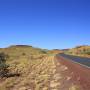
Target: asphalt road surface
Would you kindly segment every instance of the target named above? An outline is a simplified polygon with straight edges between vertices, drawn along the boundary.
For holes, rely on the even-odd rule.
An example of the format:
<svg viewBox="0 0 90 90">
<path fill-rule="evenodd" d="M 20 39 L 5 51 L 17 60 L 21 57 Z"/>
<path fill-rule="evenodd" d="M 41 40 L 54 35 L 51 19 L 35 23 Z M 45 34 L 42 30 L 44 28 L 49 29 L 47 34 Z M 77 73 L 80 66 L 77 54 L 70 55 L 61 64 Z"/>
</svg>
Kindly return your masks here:
<svg viewBox="0 0 90 90">
<path fill-rule="evenodd" d="M 71 60 L 77 63 L 87 67 L 90 68 L 90 58 L 87 58 L 76 56 L 63 54 L 59 54 L 56 56 L 60 56 L 69 60 Z"/>
</svg>

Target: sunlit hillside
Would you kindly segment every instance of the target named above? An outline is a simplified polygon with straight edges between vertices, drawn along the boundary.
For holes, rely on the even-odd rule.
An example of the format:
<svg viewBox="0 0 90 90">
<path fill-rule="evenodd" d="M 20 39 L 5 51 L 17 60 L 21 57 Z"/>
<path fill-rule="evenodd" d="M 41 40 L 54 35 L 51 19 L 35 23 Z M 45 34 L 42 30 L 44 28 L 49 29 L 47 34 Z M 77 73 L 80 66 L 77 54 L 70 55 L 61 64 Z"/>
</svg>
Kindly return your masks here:
<svg viewBox="0 0 90 90">
<path fill-rule="evenodd" d="M 10 66 L 6 69 L 8 70 L 8 74 L 7 72 L 3 70 L 4 72 L 3 74 L 2 72 L 2 77 L 0 81 L 0 90 L 24 90 L 28 89 L 29 90 L 29 89 L 36 90 L 40 90 L 40 88 L 46 88 L 48 87 L 48 80 L 50 77 L 49 73 L 53 73 L 53 70 L 50 70 L 53 68 L 49 68 L 54 66 L 52 66 L 53 64 L 53 56 L 49 56 L 51 57 L 49 59 L 47 52 L 49 50 L 38 49 L 40 48 L 35 48 L 31 46 L 21 45 L 17 45 L 15 46 L 11 46 L 7 48 L 1 48 L 0 51 L 1 55 L 3 52 L 3 57 L 8 56 L 4 59 L 6 59 L 6 64 L 4 61 L 4 66 L 6 65 Z M 0 69 L 1 67 L 5 68 L 1 65 L 0 64 Z M 44 83 L 46 85 L 43 87 Z"/>
<path fill-rule="evenodd" d="M 64 53 L 75 55 L 87 57 L 90 57 L 90 46 L 86 45 L 84 46 L 78 46 L 74 48 L 70 49 Z"/>
</svg>

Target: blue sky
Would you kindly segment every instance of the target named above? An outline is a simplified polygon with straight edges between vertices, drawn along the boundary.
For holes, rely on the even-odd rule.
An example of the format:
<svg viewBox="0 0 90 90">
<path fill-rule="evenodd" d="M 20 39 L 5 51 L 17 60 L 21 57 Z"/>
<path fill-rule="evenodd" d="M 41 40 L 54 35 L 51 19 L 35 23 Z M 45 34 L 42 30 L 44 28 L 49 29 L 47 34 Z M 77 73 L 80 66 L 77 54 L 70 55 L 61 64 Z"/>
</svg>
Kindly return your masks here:
<svg viewBox="0 0 90 90">
<path fill-rule="evenodd" d="M 73 47 L 77 45 L 90 45 L 90 0 L 0 0 L 0 47 L 4 47 L 15 44 L 23 44 L 32 45 L 38 47 L 51 49 L 55 48 L 54 49 L 58 48 L 60 49 Z"/>
</svg>

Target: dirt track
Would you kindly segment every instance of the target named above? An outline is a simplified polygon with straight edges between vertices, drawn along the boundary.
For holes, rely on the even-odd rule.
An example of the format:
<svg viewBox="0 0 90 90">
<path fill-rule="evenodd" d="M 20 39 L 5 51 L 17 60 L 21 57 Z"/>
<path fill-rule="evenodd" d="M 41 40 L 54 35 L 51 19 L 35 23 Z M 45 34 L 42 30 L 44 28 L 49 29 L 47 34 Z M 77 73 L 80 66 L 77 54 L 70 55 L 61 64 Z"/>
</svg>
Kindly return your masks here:
<svg viewBox="0 0 90 90">
<path fill-rule="evenodd" d="M 61 56 L 57 56 L 55 59 L 57 60 L 55 62 L 57 66 L 57 70 L 58 74 L 59 72 L 63 75 L 61 76 L 64 76 L 64 79 L 62 80 L 63 82 L 62 87 L 59 88 L 62 90 L 73 90 L 71 89 L 67 89 L 74 85 L 75 86 L 79 86 L 77 88 L 79 87 L 79 89 L 75 89 L 76 90 L 90 90 L 90 69 L 84 67 L 78 64 L 74 63 L 71 61 Z M 60 68 L 61 68 L 61 66 L 62 64 L 65 68 L 66 66 L 66 70 L 64 67 L 65 70 L 61 69 L 63 70 L 62 72 Z M 59 61 L 60 64 L 58 64 Z M 60 81 L 61 83 L 61 80 Z"/>
</svg>

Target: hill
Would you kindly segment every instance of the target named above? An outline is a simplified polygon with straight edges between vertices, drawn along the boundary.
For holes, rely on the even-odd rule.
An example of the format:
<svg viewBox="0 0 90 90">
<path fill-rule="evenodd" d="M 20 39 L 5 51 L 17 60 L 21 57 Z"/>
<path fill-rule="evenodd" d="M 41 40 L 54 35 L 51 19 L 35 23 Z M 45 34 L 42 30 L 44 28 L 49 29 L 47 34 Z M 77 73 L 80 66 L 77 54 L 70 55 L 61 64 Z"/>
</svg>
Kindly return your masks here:
<svg viewBox="0 0 90 90">
<path fill-rule="evenodd" d="M 86 45 L 82 45 L 84 46 L 77 46 L 74 48 L 70 49 L 67 51 L 65 51 L 66 54 L 70 54 L 80 56 L 86 57 L 90 57 L 90 46 Z"/>
<path fill-rule="evenodd" d="M 62 50 L 56 49 L 52 49 L 54 50 L 49 50 L 49 53 L 58 54 L 58 53 L 62 53 Z"/>
<path fill-rule="evenodd" d="M 1 59 L 7 56 L 8 57 L 4 59 L 6 59 L 4 63 L 0 63 L 0 72 L 1 70 L 0 75 L 3 77 L 0 77 L 0 90 L 28 90 L 25 88 L 31 88 L 33 90 L 40 90 L 41 86 L 44 86 L 41 84 L 46 84 L 48 82 L 44 80 L 48 80 L 49 76 L 48 78 L 49 71 L 48 71 L 51 66 L 52 66 L 53 62 L 52 60 L 49 60 L 48 55 L 48 50 L 37 48 L 31 46 L 23 45 L 12 45 L 12 46 L 5 48 L 0 48 L 0 59 Z M 8 65 L 9 67 L 7 68 L 3 68 Z M 38 83 L 42 81 L 43 79 L 43 82 L 39 84 Z M 52 71 L 49 73 L 52 73 L 53 69 Z M 2 66 L 3 64 L 4 66 L 4 67 Z M 7 70 L 2 70 L 5 69 Z M 48 76 L 43 76 L 46 75 Z M 8 74 L 7 72 L 8 70 Z M 1 69 L 2 68 L 4 69 Z M 43 71 L 44 70 L 46 71 Z M 1 75 L 2 74 L 4 75 Z"/>
</svg>

